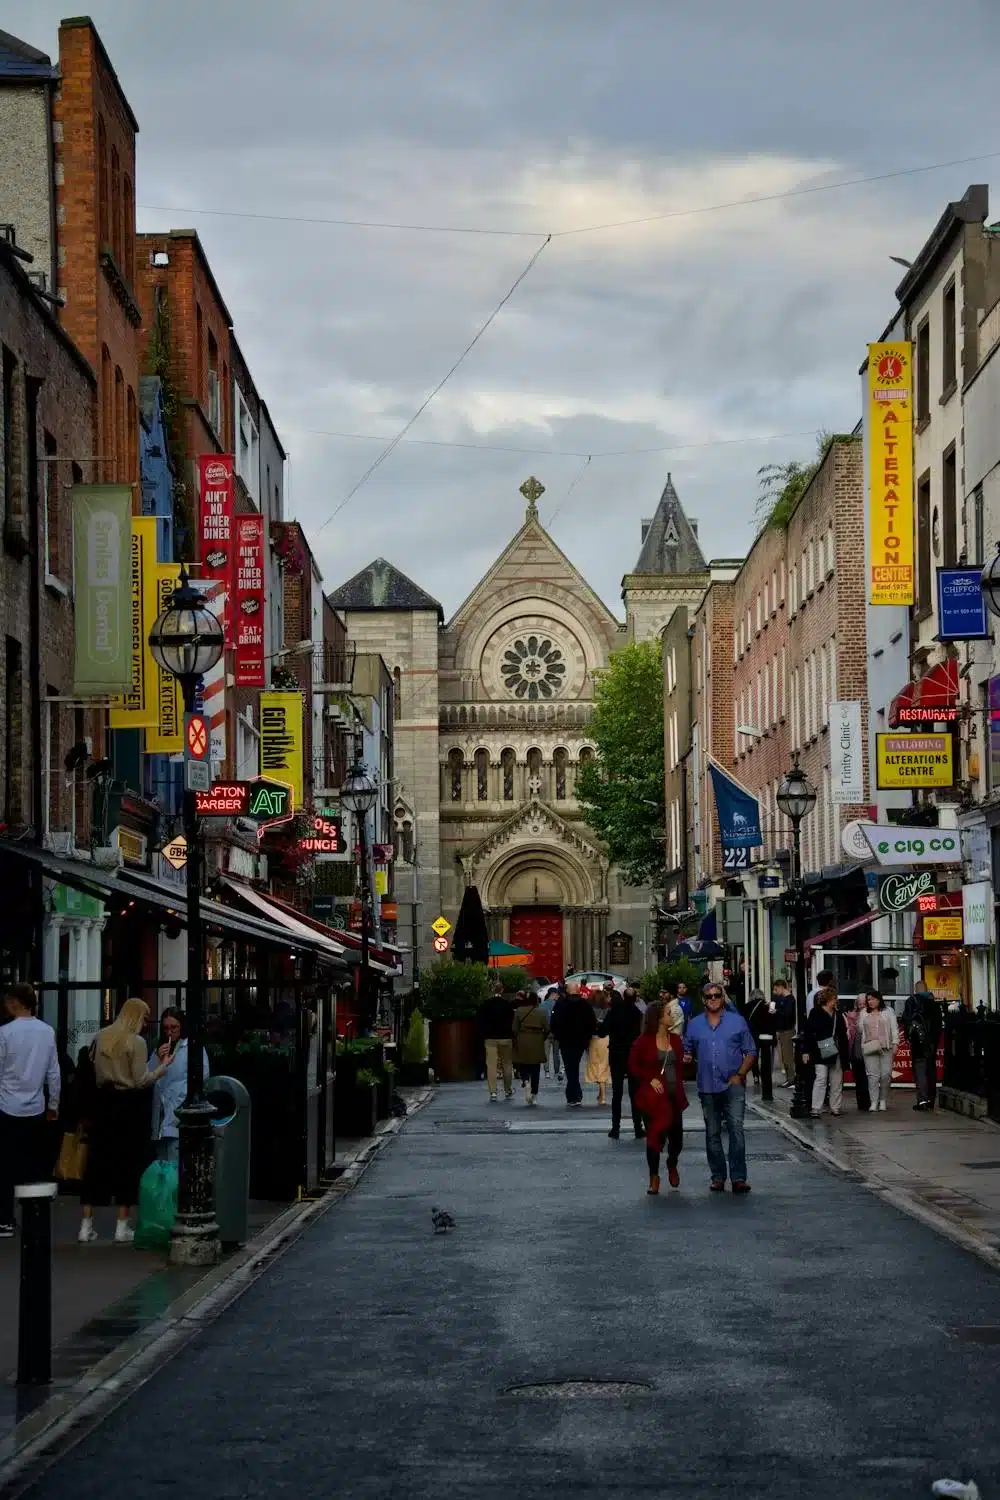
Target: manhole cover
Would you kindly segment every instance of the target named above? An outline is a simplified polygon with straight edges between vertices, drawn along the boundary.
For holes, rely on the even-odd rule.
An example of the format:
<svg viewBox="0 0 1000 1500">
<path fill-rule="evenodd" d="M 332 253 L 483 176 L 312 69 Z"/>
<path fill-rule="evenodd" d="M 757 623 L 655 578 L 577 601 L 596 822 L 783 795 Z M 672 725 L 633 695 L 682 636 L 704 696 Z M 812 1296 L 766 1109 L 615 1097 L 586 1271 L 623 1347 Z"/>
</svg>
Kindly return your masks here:
<svg viewBox="0 0 1000 1500">
<path fill-rule="evenodd" d="M 959 1341 L 987 1345 L 1000 1345 L 1000 1325 L 953 1325 L 948 1330 L 949 1335 Z"/>
<path fill-rule="evenodd" d="M 645 1394 L 654 1388 L 647 1382 L 603 1380 L 588 1380 L 568 1380 L 520 1384 L 506 1387 L 505 1394 L 544 1399 L 614 1398 Z"/>
</svg>

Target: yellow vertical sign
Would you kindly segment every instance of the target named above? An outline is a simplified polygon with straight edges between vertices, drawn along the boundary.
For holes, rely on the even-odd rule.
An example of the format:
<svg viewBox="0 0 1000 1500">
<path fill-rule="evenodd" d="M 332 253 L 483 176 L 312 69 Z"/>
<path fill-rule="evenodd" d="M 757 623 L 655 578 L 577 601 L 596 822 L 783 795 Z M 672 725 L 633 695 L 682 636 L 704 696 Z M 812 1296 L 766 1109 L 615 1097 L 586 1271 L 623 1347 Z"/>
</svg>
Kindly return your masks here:
<svg viewBox="0 0 1000 1500">
<path fill-rule="evenodd" d="M 176 678 L 160 669 L 154 662 L 152 666 L 155 721 L 146 731 L 145 748 L 147 753 L 165 753 L 175 754 L 183 752 L 183 702 L 179 684 Z M 178 586 L 181 564 L 162 564 L 146 570 L 147 607 L 151 624 L 156 619 Z"/>
<path fill-rule="evenodd" d="M 291 785 L 295 811 L 300 810 L 304 804 L 304 734 L 303 717 L 304 701 L 301 692 L 261 692 L 260 697 L 261 726 L 260 735 L 260 775 Z"/>
<path fill-rule="evenodd" d="M 110 711 L 110 728 L 127 729 L 156 725 L 156 712 L 153 671 L 155 666 L 148 645 L 148 633 L 153 620 L 148 618 L 147 575 L 156 571 L 156 518 L 133 518 L 131 525 L 131 597 L 130 601 L 131 643 L 131 684 L 128 692 L 113 699 Z"/>
<path fill-rule="evenodd" d="M 913 382 L 912 343 L 901 342 L 869 344 L 868 377 L 869 515 L 870 551 L 869 601 L 873 605 L 911 605 L 915 602 L 913 456 Z"/>
</svg>

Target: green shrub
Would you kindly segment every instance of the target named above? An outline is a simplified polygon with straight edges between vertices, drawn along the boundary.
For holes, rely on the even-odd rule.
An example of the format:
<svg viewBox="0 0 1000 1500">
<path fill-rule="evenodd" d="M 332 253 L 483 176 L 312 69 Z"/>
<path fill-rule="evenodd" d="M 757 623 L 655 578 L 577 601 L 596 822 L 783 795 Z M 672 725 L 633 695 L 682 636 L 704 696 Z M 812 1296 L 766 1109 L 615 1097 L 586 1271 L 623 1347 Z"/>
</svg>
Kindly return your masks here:
<svg viewBox="0 0 1000 1500">
<path fill-rule="evenodd" d="M 355 1076 L 355 1082 L 358 1087 L 363 1088 L 369 1088 L 377 1084 L 379 1080 L 377 1075 L 372 1071 L 368 1069 L 359 1069 Z"/>
<path fill-rule="evenodd" d="M 649 1004 L 657 1000 L 661 989 L 666 986 L 675 991 L 679 983 L 686 983 L 692 1004 L 691 1013 L 696 1014 L 702 1010 L 701 990 L 705 980 L 704 966 L 698 965 L 687 958 L 663 962 L 645 973 L 639 983 L 640 995 Z"/>
<path fill-rule="evenodd" d="M 424 1018 L 420 1008 L 416 1007 L 412 1012 L 408 1023 L 402 1047 L 402 1061 L 406 1064 L 417 1065 L 427 1060 L 426 1034 Z"/>
<path fill-rule="evenodd" d="M 515 966 L 491 969 L 491 978 L 500 980 L 504 993 L 509 996 L 519 990 L 530 990 L 534 977 L 525 969 Z"/>
<path fill-rule="evenodd" d="M 461 964 L 450 958 L 441 958 L 421 975 L 421 1003 L 426 1017 L 432 1020 L 465 1019 L 475 1017 L 490 993 L 491 978 L 487 967 L 481 964 Z"/>
</svg>

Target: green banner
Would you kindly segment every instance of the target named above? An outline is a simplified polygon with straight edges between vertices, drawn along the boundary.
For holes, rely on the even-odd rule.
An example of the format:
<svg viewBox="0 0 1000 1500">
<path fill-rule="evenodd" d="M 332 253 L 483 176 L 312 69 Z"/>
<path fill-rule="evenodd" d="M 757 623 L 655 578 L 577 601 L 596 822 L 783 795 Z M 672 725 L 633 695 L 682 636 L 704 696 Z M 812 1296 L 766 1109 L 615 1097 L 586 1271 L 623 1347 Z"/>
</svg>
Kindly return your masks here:
<svg viewBox="0 0 1000 1500">
<path fill-rule="evenodd" d="M 76 644 L 74 692 L 82 697 L 125 693 L 132 685 L 131 521 L 132 499 L 131 486 L 73 486 L 74 584 Z"/>
</svg>

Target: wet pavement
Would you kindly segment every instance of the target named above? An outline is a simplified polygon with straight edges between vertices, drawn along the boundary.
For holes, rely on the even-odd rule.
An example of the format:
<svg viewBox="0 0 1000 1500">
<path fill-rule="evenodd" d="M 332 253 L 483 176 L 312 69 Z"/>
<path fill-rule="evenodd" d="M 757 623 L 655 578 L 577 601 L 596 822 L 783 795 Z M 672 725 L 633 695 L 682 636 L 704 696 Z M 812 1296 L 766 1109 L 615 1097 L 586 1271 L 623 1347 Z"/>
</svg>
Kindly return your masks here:
<svg viewBox="0 0 1000 1500">
<path fill-rule="evenodd" d="M 36 1500 L 120 1500 L 150 1488 L 194 1500 L 252 1500 L 264 1496 L 479 1500 L 587 1495 L 886 1499 L 926 1495 L 939 1476 L 976 1477 L 985 1497 L 1000 1493 L 1000 1431 L 994 1415 L 1000 1339 L 1000 1278 L 981 1262 L 815 1161 L 760 1118 L 747 1123 L 754 1194 L 744 1200 L 708 1194 L 702 1132 L 690 1111 L 681 1192 L 647 1198 L 643 1148 L 630 1139 L 608 1142 L 606 1110 L 567 1111 L 551 1085 L 536 1110 L 487 1103 L 481 1085 L 443 1088 L 377 1160 L 357 1189 L 317 1221 L 245 1295 L 27 1491 Z M 455 1231 L 435 1236 L 430 1211 L 436 1205 L 455 1215 Z"/>
</svg>

